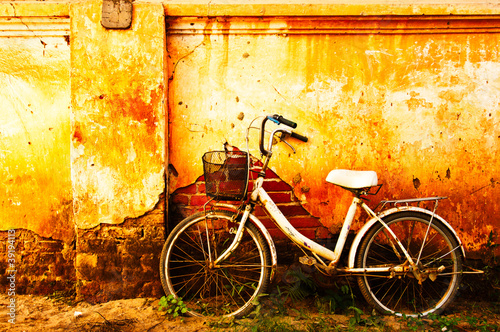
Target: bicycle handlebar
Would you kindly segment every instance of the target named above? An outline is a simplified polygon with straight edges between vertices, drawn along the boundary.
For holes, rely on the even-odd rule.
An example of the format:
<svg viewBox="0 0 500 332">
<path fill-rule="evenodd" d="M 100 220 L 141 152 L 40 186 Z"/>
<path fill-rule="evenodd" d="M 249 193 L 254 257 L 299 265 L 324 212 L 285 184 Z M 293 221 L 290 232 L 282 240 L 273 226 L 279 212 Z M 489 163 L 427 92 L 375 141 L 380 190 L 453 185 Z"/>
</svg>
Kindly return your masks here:
<svg viewBox="0 0 500 332">
<path fill-rule="evenodd" d="M 279 125 L 279 124 L 283 124 L 287 126 L 295 129 L 297 127 L 297 123 L 287 119 L 280 115 L 275 114 L 273 115 L 269 115 L 264 118 L 261 125 L 260 134 L 260 138 L 259 145 L 261 153 L 266 156 L 271 156 L 272 152 L 271 150 L 272 146 L 269 146 L 269 150 L 265 148 L 264 143 L 265 125 L 268 120 L 274 122 Z M 284 128 L 274 132 L 284 132 L 290 134 L 290 136 L 301 141 L 305 142 L 309 141 L 307 137 L 294 132 L 288 129 Z M 272 138 L 271 141 L 272 143 Z"/>
<path fill-rule="evenodd" d="M 291 132 L 291 137 L 292 137 L 299 140 L 303 142 L 308 142 L 308 137 L 304 136 L 294 132 Z"/>
<path fill-rule="evenodd" d="M 297 123 L 296 123 L 292 121 L 287 119 L 280 115 L 275 114 L 271 116 L 273 117 L 271 118 L 275 119 L 278 123 L 284 124 L 290 127 L 295 129 L 297 127 Z"/>
</svg>

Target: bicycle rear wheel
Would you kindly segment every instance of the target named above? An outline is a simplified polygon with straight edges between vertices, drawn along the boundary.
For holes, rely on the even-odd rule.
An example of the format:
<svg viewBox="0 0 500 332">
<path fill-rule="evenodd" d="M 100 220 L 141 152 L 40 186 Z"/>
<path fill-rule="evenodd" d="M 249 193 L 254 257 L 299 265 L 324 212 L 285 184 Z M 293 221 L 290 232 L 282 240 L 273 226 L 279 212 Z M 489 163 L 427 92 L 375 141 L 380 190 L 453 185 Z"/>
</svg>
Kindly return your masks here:
<svg viewBox="0 0 500 332">
<path fill-rule="evenodd" d="M 162 285 L 166 294 L 171 294 L 177 298 L 182 298 L 188 309 L 188 313 L 193 316 L 230 316 L 241 317 L 250 313 L 259 295 L 265 293 L 270 279 L 270 252 L 266 241 L 256 227 L 247 220 L 243 235 L 239 245 L 230 256 L 216 266 L 212 263 L 232 243 L 238 225 L 232 220 L 233 212 L 215 211 L 197 213 L 185 219 L 172 231 L 164 245 L 161 256 L 160 271 Z"/>
<path fill-rule="evenodd" d="M 431 313 L 439 314 L 455 298 L 461 277 L 463 256 L 459 245 L 446 226 L 437 219 L 423 213 L 408 211 L 388 215 L 384 220 L 387 225 L 396 235 L 408 252 L 414 262 L 418 262 L 418 270 L 422 272 L 423 279 L 420 283 L 414 273 L 408 269 L 409 265 L 406 258 L 390 234 L 381 223 L 377 223 L 367 234 L 361 243 L 356 262 L 357 267 L 365 268 L 382 267 L 399 267 L 400 271 L 377 273 L 366 273 L 358 278 L 358 284 L 363 295 L 370 304 L 383 313 L 412 316 L 425 316 Z"/>
</svg>

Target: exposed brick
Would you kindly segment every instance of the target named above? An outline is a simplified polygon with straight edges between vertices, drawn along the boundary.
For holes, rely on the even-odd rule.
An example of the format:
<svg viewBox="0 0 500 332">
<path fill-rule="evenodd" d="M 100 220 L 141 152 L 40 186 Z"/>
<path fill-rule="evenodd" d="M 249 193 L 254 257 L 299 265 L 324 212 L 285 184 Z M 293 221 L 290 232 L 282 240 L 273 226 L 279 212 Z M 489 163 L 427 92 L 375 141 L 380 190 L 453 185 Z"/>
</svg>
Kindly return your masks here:
<svg viewBox="0 0 500 332">
<path fill-rule="evenodd" d="M 197 193 L 204 194 L 206 191 L 206 186 L 205 182 L 200 182 L 198 183 L 197 184 Z"/>
<path fill-rule="evenodd" d="M 170 204 L 181 205 L 189 205 L 190 196 L 189 195 L 181 194 L 176 194 L 171 197 Z"/>
<path fill-rule="evenodd" d="M 310 239 L 315 239 L 315 228 L 309 229 L 305 229 L 303 228 L 299 230 L 303 235 Z"/>
<path fill-rule="evenodd" d="M 270 218 L 259 218 L 259 219 L 262 223 L 267 229 L 275 228 L 277 227 L 274 223 Z"/>
<path fill-rule="evenodd" d="M 267 216 L 267 215 L 263 208 L 259 205 L 260 206 L 256 206 L 253 213 L 255 216 L 259 217 L 259 220 L 261 216 Z"/>
<path fill-rule="evenodd" d="M 169 216 L 169 222 L 172 225 L 176 224 L 179 221 L 194 213 L 198 207 L 187 206 L 183 206 L 181 207 L 177 207 L 175 213 L 173 210 Z"/>
<path fill-rule="evenodd" d="M 162 225 L 145 226 L 142 232 L 142 236 L 150 241 L 155 242 L 153 241 L 158 240 L 163 241 L 165 237 L 165 231 L 163 223 Z"/>
<path fill-rule="evenodd" d="M 136 239 L 126 239 L 123 243 L 122 251 L 123 250 L 127 252 L 133 253 L 136 255 L 141 255 L 146 254 L 152 252 L 153 248 L 153 244 L 150 240 L 152 239 L 147 240 L 143 240 L 135 238 Z"/>
<path fill-rule="evenodd" d="M 280 180 L 277 180 L 279 181 L 272 179 L 274 180 L 268 180 L 264 181 L 263 186 L 265 190 L 270 192 L 275 191 L 292 191 L 292 187 L 285 182 Z"/>
<path fill-rule="evenodd" d="M 191 184 L 191 185 L 181 188 L 177 189 L 176 192 L 178 194 L 190 194 L 188 195 L 196 194 L 197 192 L 197 188 L 196 184 Z"/>
<path fill-rule="evenodd" d="M 102 224 L 91 229 L 78 229 L 78 235 L 76 265 L 79 281 L 77 288 L 78 297 L 92 303 L 107 301 L 120 298 L 128 298 L 140 296 L 151 296 L 143 291 L 143 285 L 147 284 L 151 293 L 158 294 L 162 292 L 159 281 L 159 259 L 165 235 L 164 216 L 164 198 L 160 197 L 159 203 L 155 207 L 155 209 L 138 218 L 131 218 L 118 225 L 108 225 Z"/>
<path fill-rule="evenodd" d="M 98 281 L 81 281 L 78 289 L 78 293 L 79 297 L 87 300 L 87 302 L 94 303 L 103 302 L 110 300 L 104 296 L 101 291 L 101 283 Z"/>
<path fill-rule="evenodd" d="M 307 228 L 318 227 L 322 226 L 318 219 L 318 218 L 306 216 L 302 216 L 298 217 L 293 217 L 289 218 L 290 223 L 297 229 L 302 228 Z"/>
<path fill-rule="evenodd" d="M 78 251 L 84 253 L 98 253 L 103 254 L 103 253 L 107 254 L 116 253 L 117 251 L 116 240 L 107 238 L 99 238 L 97 239 L 80 239 L 78 246 Z"/>
<path fill-rule="evenodd" d="M 289 192 L 276 192 L 272 193 L 268 193 L 270 197 L 274 202 L 276 204 L 283 203 L 287 203 L 291 202 L 291 193 Z"/>
<path fill-rule="evenodd" d="M 51 240 L 53 241 L 39 241 L 38 243 L 40 251 L 47 252 L 58 252 L 62 250 L 63 248 L 63 243 L 60 241 L 55 241 Z"/>
<path fill-rule="evenodd" d="M 104 227 L 101 232 L 101 237 L 106 238 L 113 239 L 117 239 L 132 238 L 141 237 L 143 233 L 143 227 L 134 227 L 126 228 L 118 226 L 107 226 L 109 227 Z"/>
<path fill-rule="evenodd" d="M 58 291 L 67 291 L 72 288 L 76 279 L 76 275 L 74 267 L 74 250 L 68 247 L 61 241 L 42 237 L 31 231 L 22 229 L 16 229 L 15 240 L 15 248 L 16 289 L 16 293 L 21 294 L 29 293 L 46 295 Z M 5 275 L 11 271 L 7 268 L 8 250 L 0 254 L 0 284 L 3 290 L 8 280 Z M 0 232 L 6 242 L 8 235 L 8 231 Z"/>
<path fill-rule="evenodd" d="M 198 206 L 203 205 L 208 201 L 208 199 L 206 195 L 192 195 L 190 201 L 190 205 L 194 206 Z"/>
<path fill-rule="evenodd" d="M 274 239 L 285 239 L 287 238 L 283 232 L 277 228 L 271 228 L 273 229 L 268 229 L 268 231 L 273 238 Z"/>
<path fill-rule="evenodd" d="M 266 172 L 266 179 L 275 179 L 273 178 L 279 179 L 279 178 L 275 172 L 269 169 L 267 169 Z"/>
<path fill-rule="evenodd" d="M 294 216 L 305 215 L 309 215 L 309 214 L 302 206 L 297 204 L 292 204 L 294 205 L 278 205 L 278 207 L 285 216 Z"/>
<path fill-rule="evenodd" d="M 142 286 L 141 291 L 138 295 L 140 297 L 146 297 L 150 298 L 153 297 L 160 298 L 163 294 L 161 283 L 159 280 L 153 280 L 153 281 L 146 283 L 145 282 Z"/>
<path fill-rule="evenodd" d="M 319 227 L 316 229 L 315 238 L 318 239 L 323 239 L 332 238 L 332 235 L 326 227 Z"/>
</svg>

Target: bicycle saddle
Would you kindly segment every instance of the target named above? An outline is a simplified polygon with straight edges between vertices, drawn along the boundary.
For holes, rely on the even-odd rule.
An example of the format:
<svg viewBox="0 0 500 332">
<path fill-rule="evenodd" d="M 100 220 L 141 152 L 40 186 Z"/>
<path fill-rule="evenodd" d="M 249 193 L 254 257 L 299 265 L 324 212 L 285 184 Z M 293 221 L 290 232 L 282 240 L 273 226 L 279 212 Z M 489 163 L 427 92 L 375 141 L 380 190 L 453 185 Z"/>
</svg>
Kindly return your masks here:
<svg viewBox="0 0 500 332">
<path fill-rule="evenodd" d="M 354 189 L 360 189 L 374 186 L 378 185 L 378 180 L 377 175 L 375 171 L 355 171 L 349 170 L 337 169 L 332 171 L 327 175 L 326 181 L 345 188 Z"/>
</svg>

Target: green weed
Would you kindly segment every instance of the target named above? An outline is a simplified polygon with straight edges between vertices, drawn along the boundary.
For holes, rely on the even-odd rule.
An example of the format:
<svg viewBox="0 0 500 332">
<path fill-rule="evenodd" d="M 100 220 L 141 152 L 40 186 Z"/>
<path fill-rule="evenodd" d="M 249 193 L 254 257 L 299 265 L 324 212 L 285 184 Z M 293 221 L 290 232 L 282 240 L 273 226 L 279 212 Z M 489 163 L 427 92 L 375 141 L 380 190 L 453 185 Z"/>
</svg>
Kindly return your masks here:
<svg viewBox="0 0 500 332">
<path fill-rule="evenodd" d="M 183 320 L 182 315 L 186 313 L 188 310 L 186 306 L 182 300 L 182 298 L 176 298 L 170 294 L 168 296 L 164 296 L 160 299 L 158 311 L 165 311 L 167 315 L 168 315 L 175 319 L 175 318 L 180 317 L 182 322 Z"/>
</svg>

